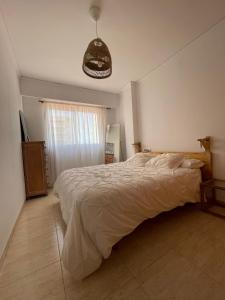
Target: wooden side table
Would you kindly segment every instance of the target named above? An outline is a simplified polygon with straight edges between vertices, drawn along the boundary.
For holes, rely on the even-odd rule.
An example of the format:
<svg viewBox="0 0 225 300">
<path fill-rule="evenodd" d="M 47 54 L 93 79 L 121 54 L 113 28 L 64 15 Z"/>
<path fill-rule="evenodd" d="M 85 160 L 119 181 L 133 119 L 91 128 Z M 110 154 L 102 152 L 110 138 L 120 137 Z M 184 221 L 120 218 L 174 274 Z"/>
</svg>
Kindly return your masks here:
<svg viewBox="0 0 225 300">
<path fill-rule="evenodd" d="M 201 195 L 201 209 L 205 211 L 223 218 L 225 218 L 225 181 L 223 180 L 216 179 L 212 179 L 205 182 L 201 183 L 200 187 Z M 224 201 L 216 199 L 216 192 L 217 190 L 222 191 L 224 194 Z M 215 207 L 223 207 L 224 209 L 224 215 L 223 213 L 219 213 L 218 210 L 215 210 Z"/>
<path fill-rule="evenodd" d="M 110 154 L 106 153 L 105 156 L 105 164 L 110 164 L 114 162 L 114 154 Z"/>
</svg>

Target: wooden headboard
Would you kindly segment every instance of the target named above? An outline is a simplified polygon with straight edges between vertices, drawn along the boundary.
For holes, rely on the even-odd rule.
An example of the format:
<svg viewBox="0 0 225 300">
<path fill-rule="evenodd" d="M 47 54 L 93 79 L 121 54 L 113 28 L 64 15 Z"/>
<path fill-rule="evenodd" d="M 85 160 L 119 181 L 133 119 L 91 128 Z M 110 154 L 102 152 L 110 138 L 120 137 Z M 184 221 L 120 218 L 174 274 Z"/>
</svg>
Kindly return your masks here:
<svg viewBox="0 0 225 300">
<path fill-rule="evenodd" d="M 201 168 L 202 174 L 202 180 L 204 181 L 208 180 L 212 178 L 212 154 L 210 150 L 211 146 L 211 140 L 209 136 L 206 137 L 198 140 L 200 143 L 201 147 L 203 147 L 205 151 L 201 152 L 184 152 L 170 151 L 166 151 L 146 152 L 145 155 L 148 156 L 154 156 L 165 153 L 181 153 L 183 154 L 185 158 L 191 158 L 200 160 L 204 162 L 204 166 Z M 141 152 L 141 143 L 135 143 L 134 145 L 133 143 L 135 153 L 140 152 Z"/>
</svg>

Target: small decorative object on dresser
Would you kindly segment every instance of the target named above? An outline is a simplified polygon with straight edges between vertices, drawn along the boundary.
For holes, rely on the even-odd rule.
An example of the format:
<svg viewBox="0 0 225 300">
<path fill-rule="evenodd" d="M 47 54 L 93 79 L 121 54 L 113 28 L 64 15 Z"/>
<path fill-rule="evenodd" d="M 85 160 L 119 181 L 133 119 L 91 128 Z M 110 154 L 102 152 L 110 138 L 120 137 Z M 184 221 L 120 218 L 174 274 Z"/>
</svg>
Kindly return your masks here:
<svg viewBox="0 0 225 300">
<path fill-rule="evenodd" d="M 31 197 L 36 196 L 47 195 L 47 180 L 46 173 L 45 150 L 45 141 L 36 141 L 34 142 L 22 142 L 23 163 L 24 167 L 25 186 L 26 190 L 26 197 L 27 199 Z"/>
<path fill-rule="evenodd" d="M 209 180 L 201 183 L 200 187 L 201 189 L 201 209 L 205 211 L 218 216 L 221 217 L 225 218 L 225 182 L 224 180 L 215 179 L 211 179 Z M 223 207 L 224 209 L 220 209 Z M 220 199 L 217 198 L 219 197 Z"/>
</svg>

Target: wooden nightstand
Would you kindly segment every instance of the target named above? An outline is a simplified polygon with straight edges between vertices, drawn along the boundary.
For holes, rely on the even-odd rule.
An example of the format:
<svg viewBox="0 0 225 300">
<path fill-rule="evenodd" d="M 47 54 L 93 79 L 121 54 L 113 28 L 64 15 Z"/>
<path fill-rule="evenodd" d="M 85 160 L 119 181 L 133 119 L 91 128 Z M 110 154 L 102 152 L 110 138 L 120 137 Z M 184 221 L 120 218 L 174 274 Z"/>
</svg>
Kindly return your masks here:
<svg viewBox="0 0 225 300">
<path fill-rule="evenodd" d="M 110 164 L 114 162 L 114 154 L 107 154 L 106 152 L 105 157 L 105 164 Z"/>
<path fill-rule="evenodd" d="M 223 180 L 216 179 L 212 179 L 205 182 L 201 183 L 200 187 L 201 195 L 201 209 L 205 211 L 223 218 L 225 218 L 225 181 Z M 221 198 L 221 194 L 222 196 L 222 200 L 217 199 L 217 194 L 219 193 Z M 220 208 L 224 208 L 224 210 L 222 209 Z"/>
</svg>

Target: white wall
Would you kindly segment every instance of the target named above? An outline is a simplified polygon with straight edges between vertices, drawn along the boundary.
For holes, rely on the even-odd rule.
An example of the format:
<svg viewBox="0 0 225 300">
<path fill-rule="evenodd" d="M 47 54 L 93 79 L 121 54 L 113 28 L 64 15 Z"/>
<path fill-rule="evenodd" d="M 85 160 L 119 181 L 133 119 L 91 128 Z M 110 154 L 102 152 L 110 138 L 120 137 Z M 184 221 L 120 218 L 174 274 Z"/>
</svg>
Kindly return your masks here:
<svg viewBox="0 0 225 300">
<path fill-rule="evenodd" d="M 22 163 L 21 154 L 21 144 L 20 133 L 19 114 L 18 112 L 21 107 L 21 97 L 19 91 L 17 72 L 16 66 L 11 49 L 6 29 L 0 11 L 0 92 L 0 258 L 3 253 L 5 247 L 18 215 L 25 199 Z"/>
<path fill-rule="evenodd" d="M 83 103 L 102 105 L 107 107 L 111 107 L 111 109 L 106 111 L 107 117 L 107 123 L 111 124 L 120 122 L 119 118 L 119 94 L 110 93 L 101 91 L 92 90 L 74 86 L 55 83 L 34 79 L 23 77 L 20 80 L 20 85 L 21 93 L 23 96 L 23 110 L 25 114 L 26 119 L 29 133 L 32 140 L 40 140 L 44 139 L 44 133 L 43 122 L 44 118 L 43 109 L 43 105 L 37 100 L 43 98 L 50 98 L 60 100 L 73 101 Z"/>
<path fill-rule="evenodd" d="M 76 86 L 57 83 L 25 77 L 21 77 L 20 82 L 20 89 L 22 95 L 39 97 L 56 99 L 70 101 L 74 101 L 86 103 L 94 104 L 98 103 L 107 106 L 117 106 L 118 94 L 114 93 L 106 92 L 98 90 L 89 89 Z"/>
<path fill-rule="evenodd" d="M 139 110 L 138 114 L 140 134 L 142 145 L 149 147 L 153 150 L 164 150 L 199 151 L 199 145 L 196 139 L 209 135 L 213 137 L 214 176 L 225 179 L 225 37 L 225 20 L 200 37 L 160 67 L 138 82 L 138 88 L 137 92 L 139 105 Z"/>
</svg>

